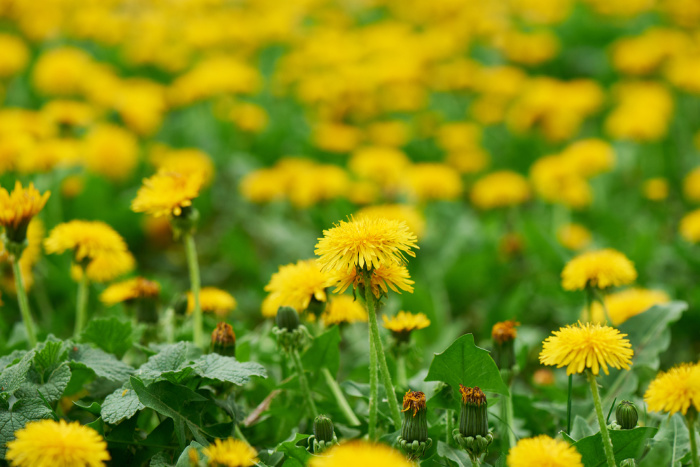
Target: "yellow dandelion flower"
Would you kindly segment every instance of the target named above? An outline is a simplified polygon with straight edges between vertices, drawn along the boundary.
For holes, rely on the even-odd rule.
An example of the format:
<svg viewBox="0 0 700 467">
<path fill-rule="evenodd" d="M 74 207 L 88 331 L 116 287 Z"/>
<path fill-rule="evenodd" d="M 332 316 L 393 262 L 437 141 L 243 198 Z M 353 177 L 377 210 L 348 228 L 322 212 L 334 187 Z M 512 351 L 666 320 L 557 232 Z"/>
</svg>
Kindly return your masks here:
<svg viewBox="0 0 700 467">
<path fill-rule="evenodd" d="M 410 137 L 410 129 L 406 123 L 399 120 L 391 120 L 389 121 L 383 121 L 375 122 L 368 126 L 367 131 L 367 137 L 370 142 L 379 146 L 392 147 L 400 147 L 406 144 Z"/>
<path fill-rule="evenodd" d="M 364 441 L 350 441 L 334 447 L 321 456 L 313 457 L 309 464 L 309 467 L 349 467 L 353 466 L 374 467 L 411 467 L 412 463 L 405 458 L 401 453 L 384 444 L 376 444 Z"/>
<path fill-rule="evenodd" d="M 462 174 L 467 174 L 476 173 L 481 171 L 488 166 L 490 159 L 490 155 L 484 150 L 480 148 L 472 148 L 449 152 L 446 157 L 445 162 Z"/>
<path fill-rule="evenodd" d="M 404 152 L 399 149 L 388 147 L 370 146 L 357 149 L 352 155 L 348 163 L 349 169 L 360 178 L 375 182 L 385 190 L 395 190 L 402 180 L 404 173 L 404 169 L 410 165 L 410 161 Z"/>
<path fill-rule="evenodd" d="M 562 226 L 558 229 L 556 235 L 557 239 L 561 245 L 570 250 L 577 251 L 584 249 L 592 242 L 592 236 L 590 231 L 584 226 L 580 224 L 570 223 Z"/>
<path fill-rule="evenodd" d="M 608 142 L 599 139 L 591 138 L 577 141 L 566 147 L 559 156 L 563 158 L 571 165 L 578 175 L 588 178 L 598 174 L 610 171 L 614 165 L 615 161 L 615 154 L 613 148 Z"/>
<path fill-rule="evenodd" d="M 665 200 L 668 196 L 669 192 L 669 187 L 668 180 L 661 177 L 657 177 L 646 180 L 643 185 L 643 193 L 646 198 L 652 201 L 661 201 Z"/>
<path fill-rule="evenodd" d="M 107 444 L 101 436 L 93 429 L 75 422 L 69 423 L 63 420 L 57 422 L 53 420 L 43 420 L 35 422 L 30 422 L 22 429 L 15 432 L 15 439 L 7 443 L 8 448 L 6 457 L 13 466 L 22 467 L 96 467 L 103 466 L 110 458 L 107 448 Z"/>
<path fill-rule="evenodd" d="M 470 195 L 471 200 L 474 205 L 481 209 L 490 209 L 511 206 L 521 204 L 530 199 L 530 188 L 527 179 L 521 175 L 517 173 L 509 171 L 498 171 L 487 175 L 479 179 L 473 186 Z"/>
<path fill-rule="evenodd" d="M 84 127 L 91 123 L 95 117 L 95 110 L 88 104 L 82 102 L 70 100 L 57 99 L 51 101 L 44 105 L 40 112 L 41 116 L 54 125 L 66 125 L 71 126 Z"/>
<path fill-rule="evenodd" d="M 414 206 L 402 204 L 389 204 L 385 205 L 378 205 L 365 207 L 355 213 L 355 218 L 371 217 L 391 219 L 405 222 L 410 230 L 418 237 L 422 237 L 425 230 L 425 220 L 422 214 Z"/>
<path fill-rule="evenodd" d="M 27 231 L 31 219 L 43 209 L 50 195 L 49 190 L 42 195 L 31 182 L 28 187 L 24 188 L 20 182 L 16 180 L 14 190 L 10 193 L 5 188 L 0 188 L 0 223 L 5 229 L 5 234 L 10 241 L 18 243 L 22 243 L 26 239 Z"/>
<path fill-rule="evenodd" d="M 583 467 L 581 454 L 575 448 L 565 441 L 553 439 L 545 435 L 542 435 L 532 438 L 521 439 L 508 453 L 507 462 L 508 467 Z"/>
<path fill-rule="evenodd" d="M 211 312 L 222 318 L 225 317 L 236 308 L 237 303 L 234 297 L 226 291 L 213 287 L 203 287 L 200 291 L 199 297 L 202 311 Z M 187 294 L 187 313 L 190 314 L 194 311 L 194 296 L 190 290 Z"/>
<path fill-rule="evenodd" d="M 112 251 L 110 252 L 104 252 L 97 255 L 91 260 L 85 269 L 88 279 L 95 282 L 102 283 L 111 281 L 118 277 L 128 273 L 134 270 L 136 263 L 132 254 L 127 251 Z M 73 280 L 78 281 L 81 279 L 84 269 L 77 264 L 73 264 L 71 268 L 71 276 Z"/>
<path fill-rule="evenodd" d="M 154 298 L 158 296 L 160 292 L 160 286 L 157 282 L 151 281 L 142 277 L 136 277 L 111 285 L 101 293 L 100 298 L 101 302 L 108 306 L 141 298 Z"/>
<path fill-rule="evenodd" d="M 280 306 L 289 306 L 296 309 L 300 313 L 308 308 L 312 300 L 323 302 L 327 301 L 326 289 L 335 284 L 333 276 L 328 272 L 323 272 L 316 260 L 301 260 L 296 263 L 280 266 L 279 270 L 271 276 L 270 282 L 263 289 L 269 293 L 270 301 L 276 305 L 273 317 Z"/>
<path fill-rule="evenodd" d="M 413 287 L 414 281 L 410 280 L 409 272 L 405 266 L 393 264 L 394 265 L 382 265 L 372 270 L 371 285 L 373 294 L 378 298 L 387 294 L 389 289 L 400 294 L 402 290 L 413 293 Z M 342 293 L 352 284 L 354 289 L 358 287 L 363 279 L 357 272 L 357 269 L 353 269 L 346 273 L 338 272 L 336 276 L 336 288 L 333 292 Z"/>
<path fill-rule="evenodd" d="M 129 176 L 138 163 L 138 140 L 131 132 L 117 125 L 103 123 L 93 126 L 83 140 L 82 152 L 86 168 L 91 172 L 103 175 L 114 180 L 123 180 Z"/>
<path fill-rule="evenodd" d="M 435 200 L 453 200 L 458 198 L 462 192 L 462 181 L 459 172 L 449 165 L 438 163 L 418 163 L 407 168 L 405 176 L 405 188 L 409 197 L 420 202 Z"/>
<path fill-rule="evenodd" d="M 688 241 L 694 243 L 700 242 L 700 208 L 687 214 L 681 219 L 680 226 L 680 233 L 683 238 Z"/>
<path fill-rule="evenodd" d="M 329 301 L 328 305 L 321 317 L 323 323 L 327 326 L 343 323 L 368 322 L 368 315 L 366 309 L 359 302 L 349 295 L 334 295 Z"/>
<path fill-rule="evenodd" d="M 648 406 L 649 410 L 655 412 L 665 412 L 672 414 L 679 412 L 685 415 L 690 407 L 694 407 L 696 411 L 700 411 L 700 365 L 687 363 L 675 367 L 667 372 L 660 372 L 651 383 L 644 396 L 644 400 Z"/>
<path fill-rule="evenodd" d="M 561 274 L 562 280 L 562 287 L 566 290 L 582 290 L 589 286 L 603 289 L 613 286 L 618 286 L 630 284 L 637 278 L 637 273 L 632 262 L 623 254 L 613 249 L 604 249 L 580 254 L 567 263 Z"/>
<path fill-rule="evenodd" d="M 683 192 L 686 199 L 692 202 L 700 202 L 700 167 L 698 167 L 689 172 L 686 176 L 683 181 Z"/>
<path fill-rule="evenodd" d="M 383 323 L 383 327 L 389 330 L 400 339 L 405 340 L 407 339 L 412 331 L 426 328 L 430 325 L 430 321 L 424 313 L 419 313 L 415 314 L 404 311 L 400 311 L 394 316 L 388 319 L 386 315 L 382 315 Z"/>
<path fill-rule="evenodd" d="M 164 147 L 156 147 L 151 153 L 150 160 L 159 171 L 176 172 L 185 175 L 195 172 L 202 172 L 203 185 L 208 185 L 211 181 L 214 175 L 215 169 L 214 164 L 209 156 L 201 150 L 193 148 L 179 149 L 172 149 Z"/>
<path fill-rule="evenodd" d="M 40 219 L 35 217 L 30 222 L 27 231 L 27 246 L 23 251 L 19 261 L 19 265 L 26 291 L 32 288 L 33 282 L 33 268 L 38 261 L 42 250 L 41 245 L 45 232 L 43 223 Z M 11 290 L 15 290 L 15 284 L 14 277 L 12 274 L 7 277 L 3 277 L 3 284 L 6 289 Z M 2 239 L 0 239 L 0 261 L 9 261 L 7 249 L 3 243 Z"/>
<path fill-rule="evenodd" d="M 168 171 L 161 171 L 151 177 L 143 180 L 143 186 L 138 190 L 136 198 L 132 202 L 131 209 L 136 212 L 145 212 L 156 217 L 165 216 L 180 216 L 183 208 L 191 206 L 192 200 L 198 196 L 203 183 L 203 175 L 200 171 L 184 174 Z"/>
<path fill-rule="evenodd" d="M 412 248 L 418 249 L 416 236 L 410 232 L 405 222 L 380 218 L 367 217 L 357 219 L 351 218 L 349 222 L 341 221 L 332 228 L 323 231 L 324 236 L 319 238 L 314 251 L 316 255 L 321 256 L 318 260 L 322 271 L 332 271 L 348 272 L 356 268 L 376 269 L 380 266 L 400 265 L 405 262 L 405 255 L 415 256 Z"/>
<path fill-rule="evenodd" d="M 362 134 L 361 130 L 353 126 L 339 123 L 325 122 L 315 126 L 313 133 L 313 141 L 315 146 L 325 151 L 331 152 L 342 153 L 351 151 L 356 148 L 362 138 Z"/>
<path fill-rule="evenodd" d="M 228 116 L 233 123 L 241 130 L 245 132 L 258 133 L 265 129 L 269 120 L 269 116 L 264 108 L 256 104 L 245 102 L 241 102 L 233 105 Z"/>
<path fill-rule="evenodd" d="M 203 454 L 207 457 L 209 466 L 222 467 L 246 467 L 255 465 L 257 462 L 257 451 L 245 442 L 237 439 L 228 438 L 224 440 L 219 439 L 202 450 Z"/>
<path fill-rule="evenodd" d="M 0 56 L 0 78 L 7 78 L 21 71 L 26 65 L 29 60 L 29 50 L 26 44 L 20 38 L 13 35 L 5 34 L 0 34 L 0 50 L 4 50 L 1 58 Z"/>
<path fill-rule="evenodd" d="M 638 288 L 630 289 L 607 295 L 604 299 L 605 307 L 612 324 L 618 326 L 630 318 L 643 312 L 655 305 L 669 302 L 670 298 L 665 292 L 657 290 L 650 290 Z M 599 302 L 594 302 L 591 308 L 591 321 L 595 323 L 604 323 L 606 319 L 605 311 Z"/>
<path fill-rule="evenodd" d="M 598 375 L 601 367 L 605 374 L 609 374 L 608 367 L 629 369 L 633 352 L 629 340 L 625 339 L 626 334 L 621 334 L 618 329 L 589 323 L 583 324 L 579 322 L 577 325 L 570 325 L 555 332 L 543 341 L 543 349 L 540 354 L 539 359 L 542 364 L 551 366 L 556 365 L 558 369 L 567 365 L 567 374 L 581 373 L 588 367 L 594 375 Z"/>
</svg>

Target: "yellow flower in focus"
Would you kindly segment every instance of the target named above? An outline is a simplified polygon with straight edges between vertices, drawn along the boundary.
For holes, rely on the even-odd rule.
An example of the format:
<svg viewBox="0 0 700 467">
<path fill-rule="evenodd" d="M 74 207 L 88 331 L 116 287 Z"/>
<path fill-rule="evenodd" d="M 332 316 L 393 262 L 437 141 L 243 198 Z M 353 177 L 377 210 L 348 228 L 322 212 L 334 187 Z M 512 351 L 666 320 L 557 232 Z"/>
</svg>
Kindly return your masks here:
<svg viewBox="0 0 700 467">
<path fill-rule="evenodd" d="M 236 308 L 237 303 L 234 297 L 226 291 L 213 287 L 204 287 L 200 289 L 199 299 L 202 311 L 207 312 L 211 312 L 224 319 L 228 314 Z M 187 313 L 190 314 L 194 311 L 194 296 L 192 292 L 188 290 L 187 297 Z"/>
<path fill-rule="evenodd" d="M 576 173 L 585 178 L 591 177 L 611 170 L 615 162 L 615 154 L 611 145 L 605 141 L 599 139 L 591 138 L 577 141 L 569 145 L 561 152 L 560 156 L 566 160 L 571 166 Z"/>
<path fill-rule="evenodd" d="M 129 176 L 138 163 L 138 141 L 133 134 L 121 127 L 112 124 L 100 123 L 91 128 L 83 140 L 83 154 L 86 167 L 91 172 L 103 175 L 115 180 L 123 180 Z"/>
<path fill-rule="evenodd" d="M 546 337 L 539 359 L 542 364 L 560 368 L 566 366 L 568 375 L 582 372 L 586 369 L 590 369 L 593 374 L 598 375 L 601 367 L 605 374 L 609 374 L 608 366 L 618 369 L 629 369 L 633 352 L 629 340 L 623 338 L 627 335 L 611 327 L 588 323 L 584 324 L 580 323 L 576 325 L 570 325 L 557 331 L 553 331 L 553 336 Z"/>
<path fill-rule="evenodd" d="M 346 153 L 352 151 L 360 144 L 362 137 L 361 131 L 356 127 L 339 123 L 326 122 L 318 124 L 314 129 L 313 134 L 313 141 L 316 147 L 325 151 L 339 153 Z"/>
<path fill-rule="evenodd" d="M 275 316 L 278 308 L 282 306 L 289 306 L 295 309 L 300 313 L 306 310 L 313 300 L 325 303 L 327 299 L 326 289 L 335 284 L 335 280 L 330 273 L 321 271 L 319 264 L 313 258 L 286 265 L 280 266 L 278 271 L 272 275 L 269 283 L 265 286 L 264 290 L 269 293 L 264 312 L 264 316 Z"/>
<path fill-rule="evenodd" d="M 157 298 L 160 292 L 160 286 L 157 282 L 151 281 L 142 277 L 137 277 L 117 283 L 111 285 L 104 290 L 100 296 L 100 301 L 106 305 L 111 306 L 118 303 L 127 302 L 137 299 L 144 298 Z"/>
<path fill-rule="evenodd" d="M 156 217 L 167 216 L 179 216 L 183 209 L 192 205 L 192 200 L 198 196 L 203 183 L 203 174 L 199 172 L 193 172 L 186 174 L 168 171 L 160 171 L 151 177 L 143 180 L 143 186 L 138 190 L 136 198 L 132 201 L 131 208 L 134 212 L 145 212 Z"/>
<path fill-rule="evenodd" d="M 371 217 L 388 219 L 402 221 L 406 223 L 410 231 L 414 233 L 417 237 L 422 237 L 425 231 L 425 220 L 422 215 L 414 206 L 401 204 L 388 204 L 386 205 L 380 205 L 368 206 L 359 210 L 355 214 L 355 218 Z"/>
<path fill-rule="evenodd" d="M 612 286 L 618 286 L 630 284 L 637 278 L 637 273 L 632 262 L 623 254 L 613 249 L 604 249 L 580 254 L 567 263 L 561 274 L 562 280 L 562 287 L 566 290 L 582 290 L 588 287 L 594 287 L 600 289 L 605 289 Z"/>
<path fill-rule="evenodd" d="M 697 167 L 688 173 L 685 177 L 683 181 L 683 191 L 684 195 L 688 201 L 695 202 L 700 202 L 700 167 Z"/>
<path fill-rule="evenodd" d="M 392 264 L 382 265 L 372 270 L 371 281 L 370 281 L 373 294 L 378 298 L 387 294 L 389 289 L 400 294 L 402 290 L 413 293 L 413 287 L 414 281 L 410 280 L 410 276 L 406 267 L 402 265 Z M 353 269 L 346 273 L 339 272 L 336 277 L 337 283 L 334 292 L 338 293 L 342 293 L 352 284 L 353 288 L 357 288 L 363 278 L 357 274 L 357 269 Z"/>
<path fill-rule="evenodd" d="M 185 175 L 195 172 L 202 172 L 203 185 L 208 185 L 211 181 L 214 175 L 215 171 L 214 163 L 208 155 L 199 149 L 194 148 L 174 149 L 168 148 L 163 146 L 154 148 L 151 153 L 150 160 L 158 171 L 175 172 Z"/>
<path fill-rule="evenodd" d="M 216 439 L 213 444 L 203 448 L 202 452 L 207 458 L 207 465 L 218 467 L 248 467 L 257 464 L 257 451 L 244 441 L 230 438 L 224 440 Z"/>
<path fill-rule="evenodd" d="M 349 169 L 360 178 L 376 182 L 385 190 L 390 191 L 395 190 L 404 178 L 404 169 L 410 165 L 410 161 L 403 151 L 395 148 L 370 146 L 357 149 L 352 155 L 348 163 Z"/>
<path fill-rule="evenodd" d="M 562 226 L 557 230 L 557 239 L 561 245 L 570 250 L 577 251 L 584 249 L 591 244 L 592 240 L 591 232 L 585 227 L 579 224 L 570 223 Z"/>
<path fill-rule="evenodd" d="M 644 400 L 651 412 L 665 412 L 671 414 L 680 412 L 685 416 L 692 405 L 696 411 L 700 411 L 700 364 L 685 363 L 675 367 L 666 372 L 660 372 L 649 386 L 644 396 Z"/>
<path fill-rule="evenodd" d="M 4 51 L 0 57 L 0 78 L 6 78 L 14 75 L 24 69 L 29 59 L 29 51 L 27 46 L 20 38 L 13 35 L 5 34 L 0 34 L 0 50 Z"/>
<path fill-rule="evenodd" d="M 530 188 L 526 178 L 517 173 L 510 171 L 497 171 L 486 175 L 475 182 L 470 193 L 470 199 L 475 206 L 481 209 L 491 209 L 517 205 L 526 202 L 530 197 Z"/>
<path fill-rule="evenodd" d="M 79 93 L 87 71 L 91 64 L 91 57 L 81 49 L 70 47 L 63 47 L 44 52 L 37 60 L 34 66 L 32 77 L 33 83 L 37 90 L 44 94 L 51 95 L 69 95 Z"/>
<path fill-rule="evenodd" d="M 343 323 L 368 322 L 368 315 L 366 310 L 362 304 L 349 295 L 333 295 L 329 301 L 328 305 L 321 317 L 323 323 L 327 326 Z"/>
<path fill-rule="evenodd" d="M 507 463 L 507 467 L 583 467 L 581 454 L 571 445 L 565 441 L 552 439 L 546 435 L 540 435 L 532 438 L 527 438 L 519 440 L 515 446 L 508 452 Z"/>
<path fill-rule="evenodd" d="M 679 229 L 681 236 L 689 242 L 694 243 L 700 242 L 700 208 L 685 215 L 681 220 Z"/>
<path fill-rule="evenodd" d="M 404 145 L 409 141 L 410 135 L 410 130 L 407 124 L 398 120 L 392 120 L 388 121 L 381 121 L 373 123 L 367 127 L 367 134 L 368 142 L 380 147 L 400 147 Z"/>
<path fill-rule="evenodd" d="M 396 334 L 408 334 L 413 331 L 426 328 L 430 325 L 430 321 L 424 313 L 419 313 L 415 314 L 404 311 L 400 311 L 394 316 L 388 319 L 386 315 L 382 315 L 383 323 L 383 327 L 391 331 Z"/>
<path fill-rule="evenodd" d="M 657 290 L 650 290 L 638 288 L 633 288 L 610 294 L 605 296 L 604 301 L 607 314 L 613 325 L 617 326 L 625 322 L 630 318 L 643 312 L 655 305 L 669 302 L 670 298 L 665 292 Z M 591 312 L 591 322 L 604 324 L 606 321 L 606 316 L 605 311 L 598 301 L 592 303 Z"/>
<path fill-rule="evenodd" d="M 406 189 L 410 197 L 420 202 L 439 200 L 455 200 L 462 194 L 462 183 L 460 175 L 454 168 L 448 165 L 439 163 L 418 163 L 408 167 L 406 174 Z"/>
<path fill-rule="evenodd" d="M 110 460 L 106 441 L 93 429 L 76 422 L 68 423 L 64 420 L 56 421 L 50 419 L 26 423 L 25 427 L 15 432 L 15 439 L 7 443 L 7 449 L 6 457 L 14 467 L 96 467 L 104 466 L 106 461 Z"/>
<path fill-rule="evenodd" d="M 367 270 L 376 269 L 381 266 L 402 265 L 406 260 L 405 255 L 415 256 L 412 248 L 418 249 L 416 236 L 410 231 L 406 223 L 401 221 L 370 217 L 355 219 L 351 218 L 349 222 L 341 221 L 332 228 L 323 231 L 323 237 L 318 239 L 314 253 L 320 257 L 318 261 L 322 271 L 338 271 L 346 274 L 359 267 Z"/>
<path fill-rule="evenodd" d="M 268 123 L 269 118 L 267 113 L 263 107 L 252 103 L 242 102 L 233 105 L 228 116 L 232 122 L 234 122 L 237 127 L 243 131 L 253 133 L 258 133 L 265 129 Z"/>
<path fill-rule="evenodd" d="M 669 185 L 667 179 L 659 177 L 660 178 L 655 178 L 649 179 L 644 182 L 643 189 L 644 196 L 648 199 L 652 201 L 661 201 L 665 200 L 668 196 L 669 192 Z"/>
<path fill-rule="evenodd" d="M 332 448 L 321 456 L 314 456 L 309 463 L 309 467 L 349 467 L 353 466 L 374 467 L 411 467 L 412 463 L 405 458 L 401 453 L 384 444 L 376 444 L 364 441 L 356 441 L 358 440 L 344 443 L 338 446 Z"/>
<path fill-rule="evenodd" d="M 41 211 L 45 205 L 51 193 L 48 191 L 42 194 L 30 183 L 28 187 L 24 188 L 20 182 L 16 180 L 14 190 L 10 193 L 4 188 L 0 188 L 0 223 L 5 229 L 5 235 L 8 240 L 17 243 L 23 243 L 27 235 L 27 230 L 31 219 Z"/>
</svg>

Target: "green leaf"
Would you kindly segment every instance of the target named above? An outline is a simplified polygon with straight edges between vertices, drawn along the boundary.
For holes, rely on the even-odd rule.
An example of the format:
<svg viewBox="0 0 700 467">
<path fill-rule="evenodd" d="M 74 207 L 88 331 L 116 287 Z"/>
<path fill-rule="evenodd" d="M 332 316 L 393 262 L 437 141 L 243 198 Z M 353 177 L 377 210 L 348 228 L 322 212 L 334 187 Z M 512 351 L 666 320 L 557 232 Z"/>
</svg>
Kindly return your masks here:
<svg viewBox="0 0 700 467">
<path fill-rule="evenodd" d="M 161 451 L 153 456 L 150 460 L 149 467 L 172 467 L 173 463 L 172 465 L 170 458 L 166 453 Z"/>
<path fill-rule="evenodd" d="M 1 370 L 12 364 L 19 362 L 24 355 L 28 352 L 24 350 L 16 350 L 11 353 L 7 355 L 0 357 L 0 370 Z"/>
<path fill-rule="evenodd" d="M 48 370 L 53 369 L 65 359 L 66 346 L 62 341 L 54 340 L 47 340 L 46 342 L 39 344 L 39 345 L 34 358 L 34 366 L 39 373 L 43 373 Z"/>
<path fill-rule="evenodd" d="M 72 368 L 85 368 L 90 370 L 100 377 L 111 381 L 120 382 L 125 382 L 134 371 L 133 368 L 119 360 L 114 356 L 105 352 L 101 349 L 95 348 L 85 344 L 77 344 L 72 347 L 69 353 Z"/>
<path fill-rule="evenodd" d="M 294 439 L 280 443 L 275 450 L 285 454 L 285 461 L 284 466 L 297 467 L 304 467 L 313 456 L 308 452 L 306 448 L 296 445 L 301 441 L 306 439 L 310 436 L 308 435 L 296 433 Z"/>
<path fill-rule="evenodd" d="M 453 462 L 460 467 L 471 467 L 472 465 L 471 461 L 466 453 L 460 449 L 456 449 L 448 444 L 438 440 L 437 451 L 438 456 Z"/>
<path fill-rule="evenodd" d="M 247 362 L 243 363 L 239 362 L 233 357 L 222 356 L 214 353 L 205 355 L 196 360 L 184 368 L 192 368 L 196 374 L 202 377 L 223 382 L 229 382 L 239 386 L 245 384 L 249 381 L 251 376 L 267 377 L 266 370 L 262 365 L 252 362 Z"/>
<path fill-rule="evenodd" d="M 177 375 L 182 377 L 183 373 L 180 370 L 191 361 L 200 356 L 202 352 L 189 342 L 179 342 L 179 343 L 163 346 L 160 352 L 150 357 L 146 363 L 139 369 L 136 375 L 143 380 L 153 380 L 170 375 Z"/>
<path fill-rule="evenodd" d="M 6 400 L 18 390 L 27 377 L 27 375 L 32 365 L 32 361 L 34 356 L 34 351 L 30 351 L 24 355 L 18 363 L 4 369 L 0 375 L 0 397 L 5 400 Z"/>
<path fill-rule="evenodd" d="M 95 344 L 98 347 L 108 353 L 113 354 L 120 358 L 132 347 L 132 326 L 130 321 L 123 321 L 115 317 L 99 318 L 90 321 L 80 337 L 81 341 Z"/>
<path fill-rule="evenodd" d="M 622 460 L 630 458 L 637 458 L 641 453 L 647 439 L 651 437 L 657 432 L 657 428 L 649 427 L 638 427 L 631 430 L 609 430 L 616 462 L 619 464 Z M 582 460 L 585 467 L 601 467 L 607 464 L 601 435 L 598 431 L 595 435 L 584 438 L 578 441 L 573 445 L 579 452 L 582 456 Z"/>
<path fill-rule="evenodd" d="M 176 464 L 176 467 L 190 467 L 191 463 L 190 462 L 189 451 L 193 449 L 197 450 L 200 459 L 204 457 L 201 452 L 201 451 L 207 443 L 202 444 L 196 441 L 192 441 L 189 446 L 186 447 L 181 454 Z"/>
<path fill-rule="evenodd" d="M 460 384 L 471 387 L 478 386 L 482 391 L 500 394 L 508 396 L 508 389 L 501 377 L 499 370 L 487 350 L 477 347 L 474 342 L 473 334 L 466 334 L 455 341 L 443 352 L 435 355 L 429 369 L 425 381 L 443 381 L 452 387 L 457 395 Z M 454 398 L 456 406 L 458 398 Z"/>
<path fill-rule="evenodd" d="M 94 415 L 99 416 L 100 416 L 101 409 L 101 405 L 97 402 L 93 402 L 89 405 L 86 405 L 78 401 L 74 401 L 73 404 L 78 407 Z"/>
<path fill-rule="evenodd" d="M 31 371 L 28 375 L 27 379 L 21 386 L 15 395 L 17 398 L 29 398 L 38 397 L 37 390 L 50 403 L 56 402 L 62 397 L 71 377 L 71 372 L 68 363 L 64 362 L 53 370 L 45 379 L 45 383 L 41 383 L 40 375 L 35 371 Z"/>
<path fill-rule="evenodd" d="M 684 417 L 677 413 L 672 416 L 664 419 L 652 441 L 652 450 L 659 450 L 660 445 L 666 445 L 670 447 L 668 465 L 672 467 L 676 467 L 681 465 L 681 459 L 690 452 L 690 445 L 689 434 Z"/>
<path fill-rule="evenodd" d="M 52 414 L 51 410 L 47 407 L 41 399 L 37 398 L 19 400 L 8 410 L 0 408 L 0 459 L 5 459 L 6 443 L 14 439 L 14 433 L 18 430 L 23 428 L 28 422 L 49 418 L 51 418 Z"/>
<path fill-rule="evenodd" d="M 125 419 L 129 419 L 145 406 L 140 402 L 137 394 L 131 387 L 128 382 L 124 387 L 117 390 L 105 398 L 100 413 L 102 418 L 106 423 L 113 424 L 117 424 Z"/>
<path fill-rule="evenodd" d="M 573 422 L 572 430 L 570 436 L 574 440 L 579 440 L 586 437 L 594 435 L 595 431 L 591 427 L 581 415 L 576 415 Z"/>
<path fill-rule="evenodd" d="M 337 374 L 340 364 L 340 344 L 341 338 L 338 326 L 333 326 L 332 328 L 314 339 L 310 348 L 306 351 L 302 357 L 303 366 L 310 371 L 317 371 L 324 367 L 328 368 L 331 374 L 335 376 Z"/>
</svg>

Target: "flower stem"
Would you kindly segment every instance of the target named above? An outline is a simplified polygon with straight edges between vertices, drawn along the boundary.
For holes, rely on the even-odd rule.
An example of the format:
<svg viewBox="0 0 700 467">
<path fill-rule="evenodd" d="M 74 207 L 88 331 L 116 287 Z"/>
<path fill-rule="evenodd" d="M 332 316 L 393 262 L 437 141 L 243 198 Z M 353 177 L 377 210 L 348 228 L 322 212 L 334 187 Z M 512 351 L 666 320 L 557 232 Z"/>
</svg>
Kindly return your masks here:
<svg viewBox="0 0 700 467">
<path fill-rule="evenodd" d="M 693 467 L 699 467 L 698 458 L 698 452 L 696 439 L 695 426 L 695 422 L 697 414 L 692 407 L 688 412 L 685 418 L 686 418 L 687 425 L 689 432 L 689 436 L 691 452 L 691 459 Z"/>
<path fill-rule="evenodd" d="M 359 426 L 361 423 L 353 411 L 339 386 L 337 381 L 333 377 L 327 367 L 322 368 L 322 373 L 326 382 L 335 398 L 339 408 L 347 420 L 350 426 Z"/>
<path fill-rule="evenodd" d="M 509 394 L 508 396 L 503 396 L 501 411 L 502 425 L 504 432 L 502 435 L 502 440 L 503 452 L 507 453 L 509 448 L 515 446 L 516 442 L 515 435 L 512 428 L 513 424 L 513 418 L 512 385 L 512 372 L 509 370 L 501 370 L 502 379 L 508 384 Z"/>
<path fill-rule="evenodd" d="M 20 310 L 24 324 L 30 348 L 36 347 L 37 341 L 36 332 L 30 310 L 27 296 L 21 271 L 19 264 L 19 260 L 13 257 L 11 260 L 15 279 L 16 289 Z"/>
<path fill-rule="evenodd" d="M 375 346 L 375 351 L 379 365 L 379 369 L 383 380 L 390 410 L 394 425 L 397 428 L 401 426 L 401 412 L 397 400 L 394 386 L 392 382 L 379 332 L 378 322 L 374 305 L 374 298 L 371 285 L 371 278 L 369 273 L 365 273 L 364 277 L 365 291 L 365 300 L 368 311 L 370 332 L 370 338 L 374 340 Z"/>
<path fill-rule="evenodd" d="M 190 232 L 184 234 L 183 238 L 188 266 L 190 279 L 190 286 L 193 297 L 194 307 L 192 315 L 193 321 L 193 340 L 196 346 L 200 348 L 204 347 L 203 332 L 203 320 L 200 299 L 200 294 L 201 282 L 196 247 L 193 234 Z"/>
<path fill-rule="evenodd" d="M 453 429 L 453 410 L 451 409 L 447 409 L 445 414 L 446 420 L 446 443 L 448 446 L 451 445 L 451 441 L 453 437 L 452 433 Z"/>
<path fill-rule="evenodd" d="M 75 340 L 79 338 L 87 322 L 87 313 L 88 295 L 89 291 L 87 273 L 84 267 L 78 285 L 77 297 L 76 316 L 74 335 Z"/>
<path fill-rule="evenodd" d="M 377 355 L 372 333 L 370 331 L 369 336 L 370 358 L 369 376 L 370 382 L 369 407 L 368 436 L 370 441 L 376 441 L 376 429 L 378 409 L 378 374 Z"/>
<path fill-rule="evenodd" d="M 405 356 L 400 351 L 396 358 L 396 371 L 397 385 L 401 390 L 408 389 L 407 376 Z"/>
<path fill-rule="evenodd" d="M 591 372 L 587 370 L 587 375 L 590 385 L 596 412 L 599 424 L 607 461 L 608 467 L 616 467 L 616 465 L 612 443 L 609 435 L 605 421 L 605 417 L 603 413 L 598 387 L 595 375 Z"/>
<path fill-rule="evenodd" d="M 236 423 L 234 426 L 234 433 L 236 437 L 247 444 L 249 444 L 247 439 L 245 437 L 240 429 L 239 425 Z"/>
<path fill-rule="evenodd" d="M 311 392 L 298 351 L 294 349 L 291 355 L 298 374 L 298 376 L 302 392 L 303 393 L 312 416 L 314 418 L 318 417 L 318 412 L 313 399 Z"/>
<path fill-rule="evenodd" d="M 571 434 L 572 422 L 572 403 L 573 381 L 573 373 L 568 378 L 567 404 L 567 434 Z"/>
</svg>

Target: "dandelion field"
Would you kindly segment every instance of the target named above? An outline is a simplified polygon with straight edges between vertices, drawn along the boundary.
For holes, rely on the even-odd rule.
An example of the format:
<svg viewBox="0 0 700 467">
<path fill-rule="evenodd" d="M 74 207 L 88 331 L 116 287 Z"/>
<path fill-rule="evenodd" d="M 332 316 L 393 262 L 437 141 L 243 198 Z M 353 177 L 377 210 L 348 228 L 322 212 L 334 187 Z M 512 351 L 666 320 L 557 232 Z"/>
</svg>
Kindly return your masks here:
<svg viewBox="0 0 700 467">
<path fill-rule="evenodd" d="M 181 0 L 0 0 L 0 308 L 0 466 L 271 466 L 287 467 L 412 466 L 698 466 L 698 412 L 700 408 L 700 249 L 700 4 L 694 0 L 494 0 L 485 2 L 396 0 Z"/>
</svg>

